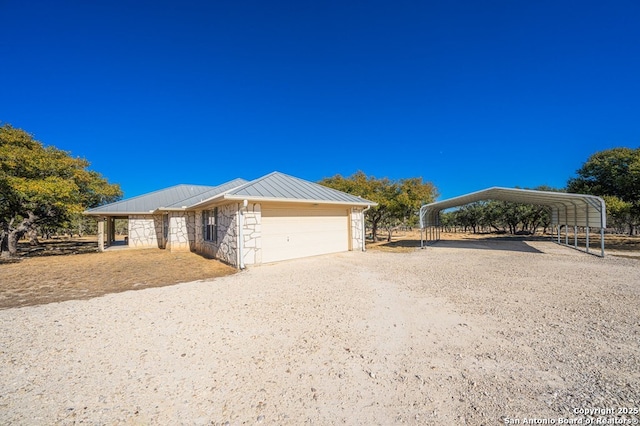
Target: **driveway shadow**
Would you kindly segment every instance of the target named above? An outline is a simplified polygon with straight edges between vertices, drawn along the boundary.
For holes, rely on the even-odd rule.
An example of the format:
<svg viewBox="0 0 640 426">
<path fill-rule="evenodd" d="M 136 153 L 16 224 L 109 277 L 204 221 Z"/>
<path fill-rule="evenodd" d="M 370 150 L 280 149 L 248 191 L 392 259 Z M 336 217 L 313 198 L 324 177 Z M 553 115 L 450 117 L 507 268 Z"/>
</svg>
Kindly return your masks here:
<svg viewBox="0 0 640 426">
<path fill-rule="evenodd" d="M 548 238 L 538 237 L 526 237 L 508 236 L 506 237 L 494 237 L 473 239 L 453 240 L 443 240 L 437 241 L 429 245 L 429 247 L 438 248 L 454 248 L 465 249 L 511 251 L 533 253 L 543 253 L 543 252 L 529 245 L 527 241 L 548 241 Z"/>
<path fill-rule="evenodd" d="M 526 236 L 493 236 L 485 238 L 473 238 L 454 240 L 441 240 L 429 243 L 428 247 L 439 248 L 449 248 L 490 250 L 511 251 L 534 253 L 544 253 L 530 245 L 526 241 L 549 241 L 549 239 L 544 237 Z M 380 245 L 379 247 L 392 248 L 421 248 L 420 240 L 410 239 L 404 239 L 402 240 L 394 241 Z"/>
</svg>

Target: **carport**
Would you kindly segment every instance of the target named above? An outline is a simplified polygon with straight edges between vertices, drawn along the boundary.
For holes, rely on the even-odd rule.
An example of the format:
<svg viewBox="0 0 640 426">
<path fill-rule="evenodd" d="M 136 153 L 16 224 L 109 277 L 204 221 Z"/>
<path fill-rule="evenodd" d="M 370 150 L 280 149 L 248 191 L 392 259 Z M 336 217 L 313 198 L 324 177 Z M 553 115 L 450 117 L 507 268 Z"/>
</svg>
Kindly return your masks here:
<svg viewBox="0 0 640 426">
<path fill-rule="evenodd" d="M 604 231 L 606 227 L 606 209 L 604 200 L 599 197 L 590 195 L 496 187 L 487 189 L 437 202 L 423 205 L 420 209 L 419 214 L 421 233 L 421 246 L 440 240 L 441 227 L 440 212 L 447 209 L 461 206 L 479 201 L 494 200 L 537 205 L 549 206 L 551 210 L 551 224 L 556 227 L 557 235 L 557 243 L 570 246 L 568 228 L 573 225 L 573 243 L 572 247 L 578 249 L 578 227 L 584 227 L 586 235 L 586 243 L 585 252 L 590 253 L 589 242 L 591 226 L 600 229 L 601 252 L 600 256 L 604 257 Z M 564 225 L 564 244 L 562 240 L 561 229 Z"/>
</svg>

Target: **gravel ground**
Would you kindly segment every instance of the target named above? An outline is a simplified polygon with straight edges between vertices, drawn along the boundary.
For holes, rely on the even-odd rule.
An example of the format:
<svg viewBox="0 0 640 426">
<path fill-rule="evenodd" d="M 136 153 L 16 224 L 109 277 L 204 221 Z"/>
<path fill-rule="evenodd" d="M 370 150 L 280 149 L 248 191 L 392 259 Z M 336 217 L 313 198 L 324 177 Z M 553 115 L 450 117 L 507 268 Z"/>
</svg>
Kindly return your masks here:
<svg viewBox="0 0 640 426">
<path fill-rule="evenodd" d="M 408 253 L 352 252 L 255 267 L 238 274 L 213 280 L 108 295 L 103 297 L 0 311 L 0 423 L 5 424 L 360 424 L 525 424 L 524 420 L 580 421 L 628 420 L 628 425 L 640 418 L 634 411 L 640 408 L 640 262 L 635 259 L 608 257 L 603 259 L 545 242 L 444 242 Z"/>
</svg>

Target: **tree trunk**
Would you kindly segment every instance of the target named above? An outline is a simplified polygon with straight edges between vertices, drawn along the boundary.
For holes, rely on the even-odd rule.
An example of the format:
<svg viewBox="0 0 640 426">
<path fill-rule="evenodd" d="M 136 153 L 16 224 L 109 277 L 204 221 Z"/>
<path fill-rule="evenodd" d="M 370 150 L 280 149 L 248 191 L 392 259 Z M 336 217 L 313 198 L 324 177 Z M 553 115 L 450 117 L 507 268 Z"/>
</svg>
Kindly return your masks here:
<svg viewBox="0 0 640 426">
<path fill-rule="evenodd" d="M 3 231 L 3 236 L 2 241 L 0 244 L 0 257 L 6 258 L 11 257 L 16 257 L 17 255 L 18 240 L 33 226 L 37 218 L 32 212 L 28 212 L 28 218 L 22 220 L 22 221 L 17 227 L 13 227 L 13 219 Z"/>
<path fill-rule="evenodd" d="M 8 244 L 9 235 L 7 232 L 3 232 L 1 236 L 0 243 L 0 257 L 3 258 L 7 258 L 10 256 L 9 249 L 9 242 Z"/>
<path fill-rule="evenodd" d="M 17 230 L 13 230 L 4 233 L 4 236 L 0 245 L 0 257 L 4 258 L 17 257 L 18 251 L 17 249 L 18 245 L 18 241 L 22 234 Z"/>
<path fill-rule="evenodd" d="M 28 231 L 27 234 L 29 237 L 29 244 L 35 246 L 40 245 L 40 243 L 38 239 L 38 234 L 36 229 L 32 229 Z"/>
<path fill-rule="evenodd" d="M 17 231 L 11 231 L 8 236 L 8 242 L 9 256 L 12 257 L 16 257 L 18 252 L 17 247 L 18 249 L 18 241 L 19 239 L 22 235 L 22 233 L 16 230 Z"/>
<path fill-rule="evenodd" d="M 371 226 L 372 234 L 372 239 L 374 243 L 377 242 L 377 233 L 378 225 L 376 221 L 372 221 L 372 228 Z"/>
</svg>

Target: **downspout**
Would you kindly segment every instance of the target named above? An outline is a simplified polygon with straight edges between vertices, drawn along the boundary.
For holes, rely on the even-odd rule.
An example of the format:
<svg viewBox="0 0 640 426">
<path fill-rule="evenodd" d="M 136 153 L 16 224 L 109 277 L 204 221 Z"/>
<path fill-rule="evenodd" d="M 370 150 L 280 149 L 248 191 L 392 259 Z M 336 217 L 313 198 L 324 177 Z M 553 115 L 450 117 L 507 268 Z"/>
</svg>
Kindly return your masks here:
<svg viewBox="0 0 640 426">
<path fill-rule="evenodd" d="M 238 266 L 240 269 L 244 269 L 244 210 L 250 202 L 246 200 L 243 200 L 241 205 L 238 205 L 238 254 L 240 258 L 238 261 Z"/>
<path fill-rule="evenodd" d="M 238 265 L 241 270 L 245 268 L 243 257 L 243 249 L 244 235 L 243 231 L 244 223 L 243 217 L 244 211 L 248 204 L 248 200 L 244 199 L 242 205 L 239 209 L 239 231 L 238 246 L 239 260 Z"/>
<path fill-rule="evenodd" d="M 364 209 L 362 211 L 362 252 L 366 252 L 366 236 L 365 231 L 366 233 L 365 222 L 365 212 L 369 210 L 372 207 L 369 205 Z"/>
</svg>

